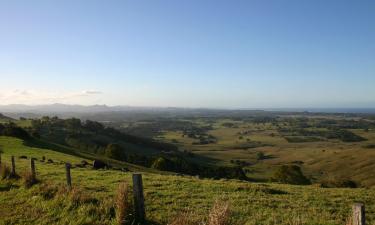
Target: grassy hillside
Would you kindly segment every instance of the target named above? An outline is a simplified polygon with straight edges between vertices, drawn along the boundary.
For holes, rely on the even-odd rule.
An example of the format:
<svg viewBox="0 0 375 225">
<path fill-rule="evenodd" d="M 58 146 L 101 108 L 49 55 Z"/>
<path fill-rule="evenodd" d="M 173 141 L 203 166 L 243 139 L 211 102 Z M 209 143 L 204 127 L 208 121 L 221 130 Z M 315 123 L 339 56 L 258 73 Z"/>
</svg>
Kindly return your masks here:
<svg viewBox="0 0 375 225">
<path fill-rule="evenodd" d="M 83 122 L 76 118 L 64 119 L 60 119 L 56 117 L 42 117 L 44 118 L 29 120 L 30 126 L 24 127 L 20 127 L 18 124 L 21 120 L 11 123 L 0 124 L 0 135 L 16 137 L 25 140 L 27 145 L 37 147 L 49 148 L 57 151 L 75 155 L 98 159 L 104 158 L 107 162 L 109 158 L 118 162 L 107 163 L 110 167 L 119 162 L 125 162 L 162 171 L 167 171 L 213 178 L 232 178 L 246 180 L 247 178 L 242 169 L 238 166 L 233 165 L 229 166 L 218 166 L 201 163 L 210 160 L 198 160 L 204 158 L 187 152 L 178 151 L 178 147 L 172 144 L 155 140 L 155 139 L 131 135 L 110 127 L 106 127 L 101 123 L 93 121 L 87 121 Z"/>
<path fill-rule="evenodd" d="M 375 189 L 325 189 L 314 186 L 299 186 L 275 184 L 251 183 L 245 181 L 200 179 L 189 177 L 156 174 L 142 171 L 144 178 L 146 213 L 150 224 L 166 224 L 174 217 L 183 211 L 192 210 L 191 216 L 204 221 L 215 199 L 228 199 L 232 213 L 230 224 L 312 224 L 344 224 L 349 214 L 352 202 L 361 201 L 366 202 L 367 216 L 370 224 L 375 224 Z M 59 193 L 51 195 L 50 190 L 56 185 L 61 188 L 65 185 L 64 162 L 79 163 L 82 158 L 41 148 L 36 148 L 25 146 L 22 140 L 8 137 L 0 137 L 0 145 L 3 150 L 2 161 L 9 164 L 11 154 L 16 156 L 17 173 L 21 174 L 28 169 L 30 157 L 53 159 L 54 163 L 36 161 L 37 175 L 41 182 L 28 189 L 23 186 L 21 180 L 0 180 L 0 224 L 115 224 L 114 207 L 114 199 L 117 187 L 121 181 L 125 181 L 131 184 L 131 172 L 124 172 L 112 170 L 93 170 L 89 168 L 72 168 L 73 185 L 80 193 L 77 201 L 76 194 Z M 21 155 L 27 156 L 29 159 L 19 159 Z"/>
</svg>

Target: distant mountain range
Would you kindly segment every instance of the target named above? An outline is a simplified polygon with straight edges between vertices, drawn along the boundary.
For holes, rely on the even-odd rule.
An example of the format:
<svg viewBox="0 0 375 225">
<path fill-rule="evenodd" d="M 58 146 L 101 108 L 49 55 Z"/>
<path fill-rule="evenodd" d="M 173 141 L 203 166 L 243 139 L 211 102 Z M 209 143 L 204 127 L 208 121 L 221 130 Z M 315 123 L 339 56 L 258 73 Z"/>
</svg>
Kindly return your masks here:
<svg viewBox="0 0 375 225">
<path fill-rule="evenodd" d="M 43 113 L 47 112 L 52 113 L 75 112 L 105 112 L 109 111 L 118 110 L 118 108 L 110 107 L 109 107 L 105 105 L 94 105 L 90 106 L 76 105 L 57 104 L 43 105 L 27 105 L 17 104 L 14 104 L 10 105 L 0 105 L 0 111 L 3 112 L 22 112 L 39 113 Z"/>
</svg>

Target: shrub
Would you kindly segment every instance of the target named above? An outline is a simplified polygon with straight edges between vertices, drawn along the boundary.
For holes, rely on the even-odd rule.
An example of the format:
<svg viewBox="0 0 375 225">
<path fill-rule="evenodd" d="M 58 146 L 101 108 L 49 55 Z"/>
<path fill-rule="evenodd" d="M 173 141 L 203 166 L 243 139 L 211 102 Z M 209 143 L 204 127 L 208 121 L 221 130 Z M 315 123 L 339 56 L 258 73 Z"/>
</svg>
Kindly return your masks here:
<svg viewBox="0 0 375 225">
<path fill-rule="evenodd" d="M 304 176 L 300 167 L 295 165 L 283 165 L 277 169 L 272 178 L 272 180 L 283 183 L 301 185 L 311 184 L 310 180 Z"/>
<path fill-rule="evenodd" d="M 120 183 L 120 184 L 117 191 L 116 202 L 116 217 L 118 224 L 123 225 L 127 224 L 130 222 L 130 218 L 129 217 L 131 213 L 131 207 L 128 194 L 129 192 L 129 188 L 127 184 L 128 183 L 122 182 L 124 183 Z"/>
</svg>

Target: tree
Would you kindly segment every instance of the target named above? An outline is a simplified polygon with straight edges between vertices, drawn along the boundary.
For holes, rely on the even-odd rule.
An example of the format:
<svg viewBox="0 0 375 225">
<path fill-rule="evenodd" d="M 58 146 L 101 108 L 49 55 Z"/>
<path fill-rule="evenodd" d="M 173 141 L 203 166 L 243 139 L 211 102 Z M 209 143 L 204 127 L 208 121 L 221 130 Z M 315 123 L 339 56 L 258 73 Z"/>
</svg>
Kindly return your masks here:
<svg viewBox="0 0 375 225">
<path fill-rule="evenodd" d="M 86 123 L 85 121 L 84 127 L 91 131 L 96 132 L 94 133 L 99 133 L 97 132 L 104 129 L 104 127 L 101 123 L 93 121 L 87 120 L 86 119 Z"/>
<path fill-rule="evenodd" d="M 310 180 L 304 176 L 302 172 L 300 167 L 295 165 L 283 165 L 277 169 L 272 178 L 274 180 L 282 183 L 293 184 L 302 185 L 311 184 Z"/>
<path fill-rule="evenodd" d="M 112 143 L 110 144 L 108 144 L 105 150 L 105 155 L 110 158 L 114 159 L 121 160 L 123 154 L 123 150 L 120 145 Z"/>
<path fill-rule="evenodd" d="M 67 127 L 69 129 L 80 129 L 81 127 L 81 123 L 80 119 L 72 118 L 68 119 L 67 118 L 64 122 L 65 127 Z"/>
<path fill-rule="evenodd" d="M 29 133 L 27 131 L 13 123 L 9 123 L 2 126 L 0 126 L 0 135 L 16 137 L 22 139 L 29 139 L 30 137 Z"/>
<path fill-rule="evenodd" d="M 169 170 L 170 168 L 170 166 L 168 160 L 163 157 L 157 157 L 159 158 L 155 159 L 151 166 L 151 168 L 153 168 L 159 170 Z"/>
</svg>

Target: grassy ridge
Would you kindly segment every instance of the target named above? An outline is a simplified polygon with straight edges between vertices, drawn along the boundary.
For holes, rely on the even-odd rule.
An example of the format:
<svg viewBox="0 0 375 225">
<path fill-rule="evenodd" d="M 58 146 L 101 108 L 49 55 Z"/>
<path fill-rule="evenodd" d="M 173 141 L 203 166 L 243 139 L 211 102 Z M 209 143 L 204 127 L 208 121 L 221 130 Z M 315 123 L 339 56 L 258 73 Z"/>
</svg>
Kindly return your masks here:
<svg viewBox="0 0 375 225">
<path fill-rule="evenodd" d="M 356 201 L 362 201 L 366 203 L 367 215 L 370 225 L 375 221 L 375 189 L 324 189 L 314 186 L 299 186 L 275 184 L 250 183 L 231 180 L 220 180 L 216 181 L 208 179 L 201 180 L 197 178 L 155 174 L 144 172 L 144 181 L 147 217 L 154 224 L 165 224 L 178 213 L 187 209 L 192 210 L 195 217 L 204 218 L 215 200 L 219 198 L 224 198 L 229 200 L 232 212 L 232 224 L 344 224 L 349 214 L 351 204 Z M 101 170 L 97 171 L 87 168 L 72 168 L 73 185 L 81 189 L 83 193 L 96 200 L 76 205 L 68 197 L 60 196 L 50 199 L 44 199 L 40 194 L 40 188 L 46 183 L 64 185 L 64 167 L 59 161 L 68 161 L 74 163 L 80 162 L 82 158 L 52 151 L 46 149 L 26 147 L 18 138 L 0 137 L 0 145 L 3 149 L 2 159 L 8 163 L 11 155 L 16 156 L 17 172 L 28 171 L 29 160 L 19 159 L 17 156 L 23 155 L 35 157 L 39 159 L 43 156 L 55 160 L 53 164 L 36 162 L 38 178 L 43 182 L 26 190 L 22 185 L 21 181 L 0 181 L 0 224 L 114 224 L 115 220 L 112 211 L 113 201 L 118 184 L 125 180 L 130 184 L 131 173 L 109 170 Z"/>
</svg>

